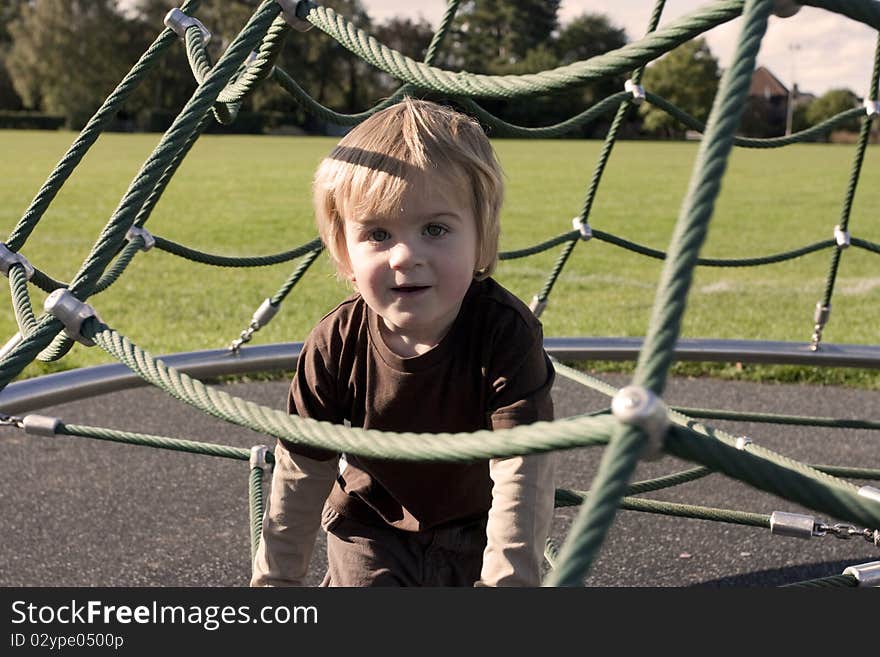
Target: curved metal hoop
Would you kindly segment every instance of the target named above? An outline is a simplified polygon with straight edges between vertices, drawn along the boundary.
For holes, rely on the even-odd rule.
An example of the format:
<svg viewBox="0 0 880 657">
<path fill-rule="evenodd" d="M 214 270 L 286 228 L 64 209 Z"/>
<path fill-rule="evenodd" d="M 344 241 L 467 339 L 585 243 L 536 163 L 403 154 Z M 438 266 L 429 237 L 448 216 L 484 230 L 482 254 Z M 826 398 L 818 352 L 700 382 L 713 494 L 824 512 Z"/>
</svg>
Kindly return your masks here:
<svg viewBox="0 0 880 657">
<path fill-rule="evenodd" d="M 880 346 L 841 344 L 823 344 L 820 350 L 813 351 L 803 343 L 739 340 L 683 339 L 678 341 L 674 354 L 675 361 L 742 362 L 772 364 L 793 364 L 832 367 L 880 368 Z M 10 384 L 0 392 L 0 412 L 11 414 L 25 412 L 119 390 L 148 384 L 121 363 L 84 368 L 47 375 Z M 244 347 L 236 354 L 227 349 L 187 352 L 160 357 L 165 364 L 200 379 L 208 379 L 220 376 L 287 370 L 292 370 L 302 346 L 300 342 Z M 580 338 L 546 338 L 545 345 L 546 351 L 561 360 L 585 361 L 594 360 L 636 360 L 642 345 L 642 338 Z"/>
</svg>

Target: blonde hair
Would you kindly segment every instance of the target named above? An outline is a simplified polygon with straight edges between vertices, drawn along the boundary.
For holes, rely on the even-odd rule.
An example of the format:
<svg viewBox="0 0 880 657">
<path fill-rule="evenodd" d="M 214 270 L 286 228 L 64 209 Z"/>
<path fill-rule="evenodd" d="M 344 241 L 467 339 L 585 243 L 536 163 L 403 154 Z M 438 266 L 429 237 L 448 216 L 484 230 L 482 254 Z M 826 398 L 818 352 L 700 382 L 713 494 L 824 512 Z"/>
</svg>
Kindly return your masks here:
<svg viewBox="0 0 880 657">
<path fill-rule="evenodd" d="M 455 184 L 457 188 L 467 190 L 472 200 L 478 239 L 475 278 L 480 279 L 490 276 L 497 264 L 500 227 L 499 217 L 504 189 L 501 169 L 488 138 L 475 120 L 450 108 L 431 102 L 405 97 L 400 103 L 376 113 L 349 132 L 320 164 L 314 178 L 313 197 L 318 231 L 341 276 L 351 273 L 344 233 L 344 212 L 350 216 L 391 215 L 398 207 L 407 187 L 423 176 Z"/>
</svg>

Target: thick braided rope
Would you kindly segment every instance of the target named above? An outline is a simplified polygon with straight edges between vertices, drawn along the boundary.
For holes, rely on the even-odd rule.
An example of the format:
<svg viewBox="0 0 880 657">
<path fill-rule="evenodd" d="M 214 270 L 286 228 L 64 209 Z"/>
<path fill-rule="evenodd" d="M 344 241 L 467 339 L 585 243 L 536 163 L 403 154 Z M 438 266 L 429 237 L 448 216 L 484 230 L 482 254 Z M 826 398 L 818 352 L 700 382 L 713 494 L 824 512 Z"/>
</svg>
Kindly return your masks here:
<svg viewBox="0 0 880 657">
<path fill-rule="evenodd" d="M 706 138 L 702 141 L 689 192 L 673 234 L 669 258 L 665 262 L 647 335 L 639 359 L 634 381 L 661 396 L 672 356 L 698 251 L 705 238 L 707 227 L 744 102 L 761 39 L 765 31 L 771 5 L 768 0 L 748 0 L 743 11 L 744 22 L 732 66 L 725 72 L 710 115 Z M 549 585 L 580 586 L 612 522 L 625 485 L 631 476 L 646 439 L 642 430 L 634 427 L 620 427 L 614 434 L 608 448 L 604 452 L 593 486 L 594 492 L 579 513 L 560 552 L 560 564 L 548 578 Z"/>
<path fill-rule="evenodd" d="M 394 433 L 348 428 L 292 415 L 238 398 L 208 386 L 165 365 L 131 343 L 127 339 L 91 318 L 83 323 L 83 333 L 141 377 L 176 398 L 223 420 L 296 443 L 371 457 L 406 460 L 434 460 L 458 462 L 494 456 L 509 456 L 606 443 L 609 429 L 616 423 L 613 418 L 576 417 L 551 423 L 543 422 L 502 431 L 485 430 L 467 434 Z M 533 439 L 552 426 L 552 433 L 543 435 L 539 444 Z"/>
<path fill-rule="evenodd" d="M 685 446 L 686 452 L 684 458 L 701 463 L 713 470 L 720 470 L 730 474 L 734 471 L 726 466 L 716 467 L 719 459 L 723 458 L 716 453 L 710 456 L 706 453 L 718 450 L 723 452 L 731 448 L 742 454 L 737 444 L 737 437 L 717 428 L 707 426 L 695 421 L 690 417 L 674 410 L 669 410 L 669 419 L 680 427 L 686 428 L 695 434 L 714 439 L 700 446 L 699 451 L 691 451 L 691 446 Z M 745 448 L 748 452 L 756 454 L 789 470 L 805 476 L 816 482 L 822 482 L 834 487 L 841 487 L 851 494 L 857 494 L 856 487 L 833 476 L 826 471 L 801 463 L 755 444 L 751 444 Z M 559 363 L 554 359 L 554 368 L 560 375 L 588 386 L 597 391 L 612 397 L 618 392 L 617 388 L 591 376 Z M 747 475 L 744 480 L 762 487 L 769 485 L 766 481 L 762 484 L 758 484 L 756 479 Z M 743 477 L 734 474 L 738 479 Z"/>
<path fill-rule="evenodd" d="M 9 268 L 8 274 L 14 312 L 17 324 L 22 335 L 28 335 L 36 328 L 36 322 L 30 297 L 27 284 L 27 277 L 23 265 L 15 265 Z"/>
<path fill-rule="evenodd" d="M 303 2 L 307 10 L 300 15 L 328 34 L 349 50 L 374 66 L 397 78 L 418 87 L 456 96 L 510 98 L 531 94 L 558 91 L 595 79 L 628 71 L 644 64 L 707 30 L 737 17 L 742 9 L 743 0 L 722 0 L 672 22 L 646 39 L 590 59 L 536 74 L 498 76 L 478 75 L 465 72 L 453 73 L 417 62 L 385 46 L 331 9 Z"/>
<path fill-rule="evenodd" d="M 162 173 L 155 185 L 143 203 L 134 220 L 134 225 L 140 227 L 144 226 L 173 176 L 194 144 L 211 122 L 211 115 L 209 111 L 202 118 L 188 137 L 182 146 Z"/>
<path fill-rule="evenodd" d="M 262 482 L 263 478 L 263 470 L 257 466 L 250 469 L 249 482 L 249 508 L 251 559 L 253 561 L 260 542 L 263 524 L 264 509 L 263 488 Z"/>
<path fill-rule="evenodd" d="M 418 460 L 460 461 L 493 456 L 507 456 L 603 443 L 617 422 L 609 416 L 581 416 L 553 422 L 541 422 L 501 431 L 482 431 L 461 434 L 430 434 L 396 433 L 348 428 L 303 418 L 255 404 L 209 387 L 165 365 L 92 318 L 83 323 L 83 333 L 146 380 L 179 399 L 224 420 L 267 434 L 318 447 L 379 458 Z M 732 445 L 733 439 L 689 421 L 687 426 L 675 426 L 666 437 L 667 452 L 702 463 L 711 469 L 731 475 L 761 488 L 841 518 L 880 526 L 880 504 L 858 496 L 855 486 L 815 471 L 800 463 L 759 448 L 741 451 Z"/>
</svg>

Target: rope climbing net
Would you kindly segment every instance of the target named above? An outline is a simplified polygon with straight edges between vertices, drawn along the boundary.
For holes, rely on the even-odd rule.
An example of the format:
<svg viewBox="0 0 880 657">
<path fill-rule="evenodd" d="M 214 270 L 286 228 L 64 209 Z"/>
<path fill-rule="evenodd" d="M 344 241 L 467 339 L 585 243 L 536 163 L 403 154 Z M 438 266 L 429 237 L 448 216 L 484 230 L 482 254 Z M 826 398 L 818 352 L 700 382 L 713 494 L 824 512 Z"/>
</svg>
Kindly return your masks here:
<svg viewBox="0 0 880 657">
<path fill-rule="evenodd" d="M 811 128 L 782 138 L 746 139 L 735 135 L 770 14 L 787 17 L 800 7 L 791 0 L 720 0 L 658 28 L 665 2 L 657 1 L 644 38 L 606 54 L 536 74 L 496 76 L 446 71 L 433 65 L 460 1 L 451 0 L 422 63 L 388 48 L 330 9 L 305 0 L 268 0 L 262 3 L 219 59 L 212 64 L 205 46 L 210 32 L 194 17 L 200 2 L 188 0 L 166 17 L 166 27 L 98 110 L 68 150 L 0 248 L 0 267 L 9 280 L 18 331 L 0 351 L 0 408 L 9 413 L 2 391 L 34 360 L 61 359 L 75 344 L 97 345 L 143 379 L 177 399 L 225 421 L 294 442 L 360 455 L 390 459 L 459 461 L 603 445 L 602 461 L 589 491 L 557 490 L 557 506 L 581 506 L 562 548 L 548 544 L 547 558 L 552 567 L 545 583 L 552 586 L 580 586 L 619 508 L 767 527 L 779 534 L 859 536 L 880 548 L 880 490 L 848 481 L 880 479 L 879 469 L 811 466 L 696 421 L 695 417 L 818 426 L 841 426 L 877 430 L 880 422 L 667 408 L 662 399 L 695 267 L 751 267 L 784 261 L 825 249 L 833 251 L 824 297 L 817 303 L 810 349 L 820 351 L 842 253 L 851 246 L 880 254 L 879 244 L 850 235 L 849 218 L 873 121 L 879 114 L 880 40 L 877 47 L 868 101 Z M 501 431 L 464 434 L 410 434 L 348 428 L 306 419 L 235 397 L 155 358 L 105 323 L 86 301 L 113 285 L 137 254 L 153 247 L 196 262 L 225 267 L 251 267 L 299 261 L 283 286 L 259 306 L 250 323 L 229 347 L 236 355 L 273 316 L 323 248 L 318 238 L 284 253 L 254 257 L 228 257 L 202 252 L 151 234 L 144 228 L 161 195 L 195 142 L 211 122 L 233 123 L 244 98 L 267 80 L 278 84 L 309 112 L 338 125 L 353 125 L 410 93 L 435 94 L 452 100 L 498 133 L 524 137 L 549 137 L 563 134 L 611 112 L 615 113 L 573 229 L 529 248 L 502 253 L 502 260 L 526 257 L 562 245 L 561 253 L 530 307 L 539 316 L 576 245 L 594 239 L 664 261 L 649 324 L 630 385 L 619 390 L 557 361 L 558 373 L 611 397 L 610 412 L 578 416 Z M 732 147 L 773 148 L 808 140 L 860 115 L 861 128 L 841 216 L 831 238 L 778 254 L 745 259 L 711 259 L 699 257 Z M 198 87 L 141 168 L 73 278 L 63 283 L 29 262 L 22 253 L 28 239 L 62 186 L 123 104 L 177 39 L 182 38 Z M 590 227 L 589 220 L 595 195 L 628 109 L 647 101 L 703 135 L 689 188 L 666 253 Z M 315 26 L 370 64 L 403 82 L 397 93 L 368 111 L 346 116 L 315 102 L 276 62 L 286 37 Z M 640 85 L 645 64 L 714 27 L 741 16 L 743 20 L 735 57 L 723 77 L 706 125 Z M 247 449 L 65 423 L 56 417 L 0 414 L 0 423 L 37 436 L 82 436 L 250 461 L 251 550 L 257 549 L 262 521 L 264 473 L 273 465 L 272 451 L 263 446 Z M 720 472 L 808 508 L 852 524 L 832 524 L 810 516 L 775 512 L 770 516 L 640 499 L 636 496 Z M 562 91 L 598 78 L 630 72 L 626 87 L 566 121 L 542 128 L 515 126 L 490 115 L 475 98 L 523 98 Z M 835 12 L 880 31 L 880 3 L 867 0 L 814 0 L 802 3 Z M 640 459 L 662 453 L 697 463 L 698 467 L 648 481 L 629 483 Z M 842 576 L 801 584 L 850 586 L 880 582 L 880 562 L 850 567 Z M 49 293 L 42 315 L 33 312 L 29 284 Z"/>
</svg>

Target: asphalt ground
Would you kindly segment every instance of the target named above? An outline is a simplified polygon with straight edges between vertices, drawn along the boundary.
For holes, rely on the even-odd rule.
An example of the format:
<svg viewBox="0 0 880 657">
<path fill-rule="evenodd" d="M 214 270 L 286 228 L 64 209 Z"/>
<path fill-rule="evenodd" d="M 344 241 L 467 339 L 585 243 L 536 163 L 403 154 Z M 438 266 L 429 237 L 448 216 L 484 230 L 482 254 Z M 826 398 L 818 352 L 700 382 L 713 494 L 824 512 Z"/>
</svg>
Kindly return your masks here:
<svg viewBox="0 0 880 657">
<path fill-rule="evenodd" d="M 0 427 L 0 586 L 246 586 L 250 575 L 248 491 L 248 462 L 81 438 L 31 436 L 16 428 Z M 768 529 L 620 510 L 584 583 L 593 587 L 770 587 L 840 574 L 846 566 L 880 560 L 880 549 L 859 537 L 843 541 L 830 536 L 802 539 L 771 535 Z M 40 409 L 70 424 L 98 426 L 246 447 L 269 442 L 265 436 L 215 420 L 149 386 Z M 813 386 L 777 385 L 684 378 L 670 380 L 664 398 L 670 405 L 843 418 L 880 419 L 880 395 L 875 391 Z M 879 432 L 712 421 L 708 423 L 806 463 L 880 468 Z M 830 523 L 839 522 L 719 474 L 714 475 L 644 497 L 763 514 L 779 511 L 808 513 Z M 557 486 L 582 490 L 590 488 L 603 448 L 583 448 L 559 452 Z M 558 418 L 608 407 L 608 398 L 560 377 L 553 394 Z M 223 387 L 230 393 L 277 408 L 283 408 L 287 383 L 277 381 L 229 384 Z M 669 457 L 639 465 L 633 481 L 687 469 L 694 465 Z M 561 545 L 576 512 L 572 508 L 556 510 L 552 537 Z M 318 584 L 324 571 L 324 538 L 319 536 L 307 584 Z M 611 384 L 624 385 L 628 379 L 618 375 L 603 375 Z M 854 481 L 858 485 L 878 485 L 877 481 Z"/>
</svg>

